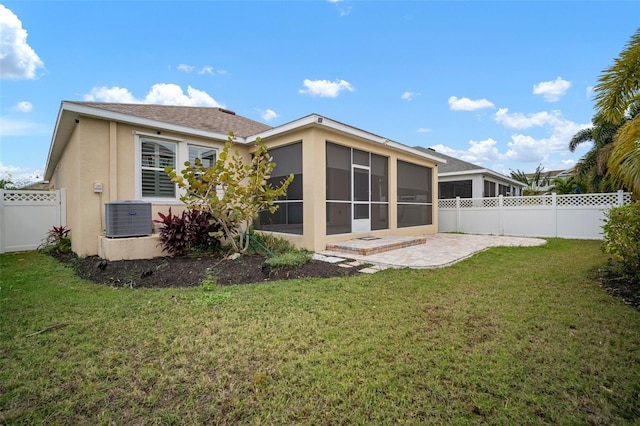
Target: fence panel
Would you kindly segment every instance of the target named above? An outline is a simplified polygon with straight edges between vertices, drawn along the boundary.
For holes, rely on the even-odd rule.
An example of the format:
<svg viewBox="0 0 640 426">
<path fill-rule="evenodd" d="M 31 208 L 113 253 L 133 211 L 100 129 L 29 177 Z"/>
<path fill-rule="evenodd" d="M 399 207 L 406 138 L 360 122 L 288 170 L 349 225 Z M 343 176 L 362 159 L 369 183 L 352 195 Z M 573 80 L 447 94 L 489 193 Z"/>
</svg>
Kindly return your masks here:
<svg viewBox="0 0 640 426">
<path fill-rule="evenodd" d="M 0 253 L 15 251 L 33 250 L 38 248 L 45 239 L 48 231 L 54 226 L 61 226 L 66 225 L 66 194 L 64 189 L 55 191 L 5 190 L 0 190 Z"/>
<path fill-rule="evenodd" d="M 503 197 L 469 199 L 453 199 L 439 200 L 439 232 L 456 232 L 498 235 L 587 239 L 601 239 L 603 222 L 606 212 L 612 207 L 631 203 L 631 193 L 617 192 L 618 193 L 594 194 L 547 195 L 539 196 Z"/>
</svg>

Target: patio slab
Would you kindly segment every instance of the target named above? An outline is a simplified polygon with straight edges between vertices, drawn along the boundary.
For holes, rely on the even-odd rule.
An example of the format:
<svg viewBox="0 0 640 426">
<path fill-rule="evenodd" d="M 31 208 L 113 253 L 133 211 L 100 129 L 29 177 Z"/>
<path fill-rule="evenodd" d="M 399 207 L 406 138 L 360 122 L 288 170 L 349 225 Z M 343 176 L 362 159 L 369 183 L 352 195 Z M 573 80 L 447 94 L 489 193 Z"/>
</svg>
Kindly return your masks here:
<svg viewBox="0 0 640 426">
<path fill-rule="evenodd" d="M 374 252 L 370 254 L 359 254 L 355 250 L 349 253 L 330 250 L 326 250 L 318 253 L 326 256 L 347 258 L 356 260 L 360 262 L 390 268 L 414 268 L 419 269 L 444 267 L 458 262 L 490 247 L 507 246 L 520 246 L 527 247 L 544 245 L 547 241 L 540 238 L 518 237 L 466 234 L 454 234 L 441 233 L 437 234 L 421 236 L 426 242 L 382 252 Z M 358 244 L 370 249 L 376 245 L 384 246 L 388 243 L 387 239 L 395 240 L 400 237 L 384 237 L 374 240 L 365 240 L 357 239 L 349 241 L 351 247 L 357 248 Z"/>
<path fill-rule="evenodd" d="M 367 237 L 354 239 L 333 244 L 328 244 L 326 250 L 330 252 L 349 254 L 365 255 L 366 256 L 386 252 L 392 250 L 423 244 L 427 241 L 425 236 L 410 237 L 406 236 L 389 236 L 387 237 Z"/>
</svg>

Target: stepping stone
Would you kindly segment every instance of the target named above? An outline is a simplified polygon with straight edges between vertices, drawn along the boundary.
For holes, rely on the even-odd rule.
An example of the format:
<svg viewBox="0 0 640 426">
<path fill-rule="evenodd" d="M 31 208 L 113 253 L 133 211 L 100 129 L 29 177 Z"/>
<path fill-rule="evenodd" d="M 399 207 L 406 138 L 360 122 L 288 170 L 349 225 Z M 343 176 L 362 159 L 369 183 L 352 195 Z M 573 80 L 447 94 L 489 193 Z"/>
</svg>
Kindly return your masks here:
<svg viewBox="0 0 640 426">
<path fill-rule="evenodd" d="M 380 265 L 373 265 L 370 267 L 364 268 L 360 270 L 359 271 L 359 272 L 372 274 L 373 273 L 388 269 L 388 266 Z"/>
<path fill-rule="evenodd" d="M 330 263 L 339 263 L 344 261 L 345 259 L 337 257 L 330 256 L 326 256 L 315 253 L 313 256 L 313 259 Z"/>
</svg>

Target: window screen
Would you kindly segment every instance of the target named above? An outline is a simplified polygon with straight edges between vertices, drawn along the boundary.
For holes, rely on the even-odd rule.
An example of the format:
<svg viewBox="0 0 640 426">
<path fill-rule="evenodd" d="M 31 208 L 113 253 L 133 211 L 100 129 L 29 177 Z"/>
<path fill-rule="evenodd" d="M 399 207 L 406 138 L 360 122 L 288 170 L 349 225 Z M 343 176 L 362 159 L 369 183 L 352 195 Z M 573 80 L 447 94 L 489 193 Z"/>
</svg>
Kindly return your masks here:
<svg viewBox="0 0 640 426">
<path fill-rule="evenodd" d="M 432 168 L 426 167 L 398 160 L 397 166 L 398 220 L 397 227 L 407 227 L 432 224 Z"/>
<path fill-rule="evenodd" d="M 259 217 L 254 225 L 256 229 L 293 234 L 303 234 L 303 184 L 302 161 L 302 141 L 288 145 L 274 148 L 268 150 L 275 164 L 268 183 L 274 187 L 279 186 L 291 173 L 295 177 L 289 186 L 286 194 L 277 201 L 278 209 L 274 214 L 267 210 L 260 212 Z"/>
</svg>

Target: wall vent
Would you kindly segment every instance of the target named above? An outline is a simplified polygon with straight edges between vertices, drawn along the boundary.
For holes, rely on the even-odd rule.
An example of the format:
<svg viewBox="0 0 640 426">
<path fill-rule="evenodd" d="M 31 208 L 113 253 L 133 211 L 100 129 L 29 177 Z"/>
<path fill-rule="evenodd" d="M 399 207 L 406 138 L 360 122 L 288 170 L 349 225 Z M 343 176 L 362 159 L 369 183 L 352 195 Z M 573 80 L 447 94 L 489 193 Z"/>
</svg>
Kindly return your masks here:
<svg viewBox="0 0 640 426">
<path fill-rule="evenodd" d="M 218 112 L 219 110 L 220 112 L 232 115 L 236 115 L 236 113 L 234 111 L 222 108 L 218 108 Z"/>
<path fill-rule="evenodd" d="M 105 204 L 106 236 L 109 238 L 120 238 L 152 235 L 152 222 L 151 203 L 134 200 L 129 201 L 116 201 Z"/>
</svg>

